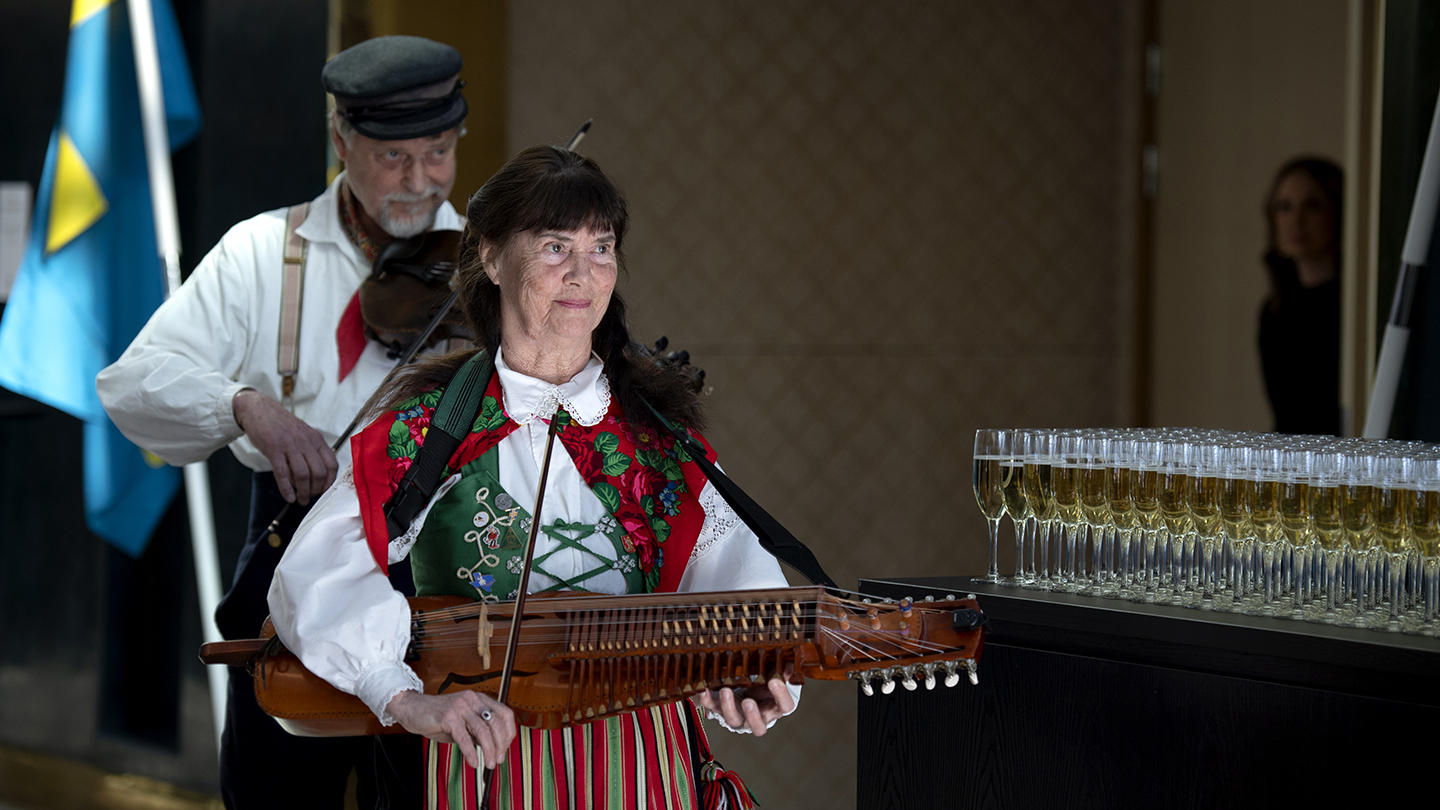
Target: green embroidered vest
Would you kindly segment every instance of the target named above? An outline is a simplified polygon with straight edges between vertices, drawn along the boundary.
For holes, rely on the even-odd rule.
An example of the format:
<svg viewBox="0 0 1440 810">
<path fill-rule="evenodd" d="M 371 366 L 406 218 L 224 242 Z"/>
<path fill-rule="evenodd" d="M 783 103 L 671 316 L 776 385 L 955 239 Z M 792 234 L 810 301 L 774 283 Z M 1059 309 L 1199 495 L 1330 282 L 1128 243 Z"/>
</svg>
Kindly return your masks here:
<svg viewBox="0 0 1440 810">
<path fill-rule="evenodd" d="M 461 478 L 432 505 L 410 557 L 418 595 L 459 595 L 483 601 L 507 601 L 515 599 L 533 516 L 500 486 L 497 448 L 493 447 L 460 469 Z M 627 594 L 646 591 L 634 549 L 625 550 L 625 533 L 611 514 L 605 514 L 597 524 L 568 523 L 559 519 L 539 531 L 560 545 L 534 558 L 532 570 L 555 581 L 543 590 L 584 589 L 584 581 L 611 568 L 623 574 Z M 546 564 L 551 556 L 566 549 L 577 549 L 590 567 L 577 576 L 568 579 L 550 571 Z M 608 539 L 610 548 L 596 551 L 581 542 L 597 533 Z"/>
</svg>

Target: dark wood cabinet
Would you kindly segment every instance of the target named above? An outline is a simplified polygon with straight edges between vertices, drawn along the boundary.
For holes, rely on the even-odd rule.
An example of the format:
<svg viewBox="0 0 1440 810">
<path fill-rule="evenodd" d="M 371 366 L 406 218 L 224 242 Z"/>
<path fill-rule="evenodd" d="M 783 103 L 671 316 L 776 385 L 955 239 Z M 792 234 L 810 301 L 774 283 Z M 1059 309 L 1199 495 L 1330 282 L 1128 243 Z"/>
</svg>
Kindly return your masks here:
<svg viewBox="0 0 1440 810">
<path fill-rule="evenodd" d="M 1434 802 L 1434 778 L 1440 766 L 1440 640 L 1274 619 L 993 586 L 961 576 L 861 582 L 861 592 L 894 598 L 975 594 L 990 623 L 979 669 L 980 684 L 865 697 L 858 692 L 858 806 L 862 808 L 1285 807 L 1359 801 L 1358 807 Z"/>
</svg>

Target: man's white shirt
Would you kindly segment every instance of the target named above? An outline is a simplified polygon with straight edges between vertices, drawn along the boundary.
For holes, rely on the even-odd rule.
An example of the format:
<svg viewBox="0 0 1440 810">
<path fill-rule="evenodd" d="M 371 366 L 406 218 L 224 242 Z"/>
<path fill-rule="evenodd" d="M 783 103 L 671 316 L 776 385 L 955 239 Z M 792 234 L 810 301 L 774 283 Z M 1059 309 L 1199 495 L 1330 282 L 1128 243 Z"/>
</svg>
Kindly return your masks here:
<svg viewBox="0 0 1440 810">
<path fill-rule="evenodd" d="M 277 360 L 286 208 L 254 216 L 230 229 L 177 292 L 159 308 L 123 355 L 96 378 L 100 398 L 120 431 L 139 446 L 176 465 L 202 460 L 227 443 L 241 463 L 259 472 L 272 468 L 235 422 L 231 399 L 247 387 L 282 402 L 281 378 Z M 306 219 L 296 232 L 308 242 L 300 330 L 300 358 L 292 398 L 294 415 L 321 433 L 332 444 L 393 366 L 383 347 L 370 340 L 352 372 L 341 382 L 336 330 L 344 310 L 370 270 L 370 263 L 345 234 L 338 211 L 343 172 L 311 205 Z M 464 222 L 447 201 L 438 209 L 434 229 L 460 230 Z M 342 466 L 348 458 L 348 444 L 337 453 Z"/>
</svg>

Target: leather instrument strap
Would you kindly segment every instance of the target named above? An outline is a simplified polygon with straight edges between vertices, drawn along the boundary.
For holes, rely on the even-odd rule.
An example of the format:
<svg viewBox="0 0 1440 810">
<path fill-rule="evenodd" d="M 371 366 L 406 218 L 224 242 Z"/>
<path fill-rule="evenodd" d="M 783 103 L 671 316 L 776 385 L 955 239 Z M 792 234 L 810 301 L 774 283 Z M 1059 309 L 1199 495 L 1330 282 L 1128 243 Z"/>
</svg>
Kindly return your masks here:
<svg viewBox="0 0 1440 810">
<path fill-rule="evenodd" d="M 469 434 L 494 371 L 494 365 L 486 351 L 481 350 L 465 362 L 442 394 L 414 462 L 401 480 L 396 491 L 383 507 L 390 540 L 402 536 L 416 517 L 430 501 L 442 479 L 447 463 L 464 438 Z"/>
<path fill-rule="evenodd" d="M 755 534 L 762 548 L 804 576 L 813 584 L 838 590 L 836 583 L 824 570 L 813 552 L 757 503 L 707 458 L 703 447 L 682 428 L 672 423 L 647 402 L 647 406 L 660 425 L 672 434 L 700 468 L 710 482 L 741 519 Z"/>
<path fill-rule="evenodd" d="M 293 412 L 293 395 L 295 378 L 299 361 L 299 342 L 305 266 L 309 243 L 297 233 L 297 229 L 307 219 L 309 202 L 287 208 L 282 265 L 282 280 L 277 357 L 277 371 L 281 378 L 282 390 L 281 404 Z"/>
</svg>

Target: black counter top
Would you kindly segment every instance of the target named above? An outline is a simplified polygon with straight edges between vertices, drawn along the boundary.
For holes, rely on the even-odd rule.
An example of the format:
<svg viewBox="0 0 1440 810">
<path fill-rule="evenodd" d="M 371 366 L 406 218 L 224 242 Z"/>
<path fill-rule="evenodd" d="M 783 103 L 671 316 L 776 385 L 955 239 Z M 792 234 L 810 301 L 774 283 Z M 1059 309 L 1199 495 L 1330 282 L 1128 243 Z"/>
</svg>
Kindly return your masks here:
<svg viewBox="0 0 1440 810">
<path fill-rule="evenodd" d="M 862 593 L 893 598 L 975 594 L 989 621 L 986 643 L 1129 663 L 1172 668 L 1440 707 L 1440 639 L 1374 630 L 1332 626 L 1315 623 L 995 585 L 964 576 L 861 580 Z"/>
</svg>

